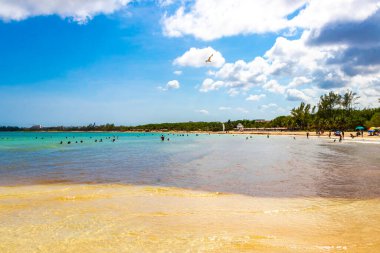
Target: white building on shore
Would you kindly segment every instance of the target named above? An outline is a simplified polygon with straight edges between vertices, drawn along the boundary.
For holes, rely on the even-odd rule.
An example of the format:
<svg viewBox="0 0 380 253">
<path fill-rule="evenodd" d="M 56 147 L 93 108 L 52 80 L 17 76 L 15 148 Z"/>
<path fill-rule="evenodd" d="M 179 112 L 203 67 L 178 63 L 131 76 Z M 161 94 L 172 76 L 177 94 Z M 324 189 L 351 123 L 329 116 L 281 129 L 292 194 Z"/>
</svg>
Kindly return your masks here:
<svg viewBox="0 0 380 253">
<path fill-rule="evenodd" d="M 33 125 L 30 129 L 36 130 L 41 129 L 44 127 L 41 125 Z"/>
<path fill-rule="evenodd" d="M 240 123 L 239 123 L 236 128 L 238 131 L 244 131 L 244 126 Z"/>
</svg>

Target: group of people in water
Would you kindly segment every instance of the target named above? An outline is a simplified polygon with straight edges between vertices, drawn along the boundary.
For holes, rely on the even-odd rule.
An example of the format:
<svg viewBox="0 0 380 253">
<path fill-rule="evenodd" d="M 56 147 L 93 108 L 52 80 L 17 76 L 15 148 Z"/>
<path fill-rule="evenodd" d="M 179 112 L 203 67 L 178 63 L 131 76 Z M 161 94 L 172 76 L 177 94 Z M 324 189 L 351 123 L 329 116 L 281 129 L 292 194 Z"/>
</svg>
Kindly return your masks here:
<svg viewBox="0 0 380 253">
<path fill-rule="evenodd" d="M 107 137 L 104 139 L 108 139 L 112 141 L 113 142 L 114 142 L 120 137 L 116 136 L 111 136 L 113 137 Z M 70 141 L 70 140 L 66 142 L 65 142 L 61 140 L 59 144 L 61 144 L 61 145 L 65 143 L 68 144 L 74 143 L 74 141 Z M 94 140 L 94 142 L 103 142 L 103 140 L 101 137 L 99 140 L 97 139 Z M 76 144 L 80 143 L 84 143 L 84 141 L 82 140 L 78 141 L 75 141 Z M 75 136 L 73 136 L 73 139 L 75 139 Z M 68 139 L 67 135 L 65 138 Z M 92 137 L 89 138 L 92 139 Z"/>
</svg>

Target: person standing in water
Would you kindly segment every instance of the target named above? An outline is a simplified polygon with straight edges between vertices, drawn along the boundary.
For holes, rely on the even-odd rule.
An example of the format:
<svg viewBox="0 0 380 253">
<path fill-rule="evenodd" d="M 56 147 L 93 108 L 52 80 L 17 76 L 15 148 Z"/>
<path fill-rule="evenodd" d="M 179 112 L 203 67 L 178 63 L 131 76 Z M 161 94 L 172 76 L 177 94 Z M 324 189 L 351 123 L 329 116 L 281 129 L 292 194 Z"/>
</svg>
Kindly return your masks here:
<svg viewBox="0 0 380 253">
<path fill-rule="evenodd" d="M 165 139 L 164 135 L 161 136 L 161 141 L 164 141 Z"/>
</svg>

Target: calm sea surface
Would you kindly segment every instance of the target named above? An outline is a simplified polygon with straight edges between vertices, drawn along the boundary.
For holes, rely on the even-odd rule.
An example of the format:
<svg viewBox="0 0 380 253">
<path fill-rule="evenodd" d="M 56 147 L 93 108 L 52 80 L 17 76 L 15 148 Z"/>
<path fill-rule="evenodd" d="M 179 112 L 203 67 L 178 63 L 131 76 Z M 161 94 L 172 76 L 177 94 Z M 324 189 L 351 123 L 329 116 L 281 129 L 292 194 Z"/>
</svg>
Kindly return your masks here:
<svg viewBox="0 0 380 253">
<path fill-rule="evenodd" d="M 304 137 L 275 136 L 253 136 L 247 140 L 245 135 L 234 136 L 230 135 L 188 135 L 164 134 L 171 140 L 162 142 L 160 138 L 161 134 L 139 133 L 18 133 L 0 133 L 0 185 L 23 185 L 53 183 L 87 183 L 91 184 L 110 183 L 145 185 L 170 186 L 200 190 L 236 193 L 264 197 L 312 197 L 317 196 L 326 197 L 367 198 L 380 197 L 380 145 L 356 143 L 335 143 L 330 140 L 314 138 L 308 140 Z"/>
</svg>

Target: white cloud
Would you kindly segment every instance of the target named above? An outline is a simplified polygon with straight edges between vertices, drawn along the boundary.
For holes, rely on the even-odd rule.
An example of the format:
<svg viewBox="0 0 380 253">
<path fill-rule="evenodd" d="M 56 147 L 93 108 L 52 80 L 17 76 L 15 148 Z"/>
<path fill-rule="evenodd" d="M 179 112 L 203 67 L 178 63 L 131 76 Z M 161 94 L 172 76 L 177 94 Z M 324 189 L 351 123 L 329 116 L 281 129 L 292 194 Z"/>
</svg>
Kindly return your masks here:
<svg viewBox="0 0 380 253">
<path fill-rule="evenodd" d="M 229 107 L 222 106 L 218 108 L 219 110 L 223 111 L 227 111 L 232 109 L 233 108 Z"/>
<path fill-rule="evenodd" d="M 285 91 L 285 87 L 280 85 L 276 80 L 270 80 L 270 81 L 263 85 L 263 88 L 269 91 L 274 93 L 278 93 L 283 94 Z"/>
<path fill-rule="evenodd" d="M 230 88 L 227 92 L 228 95 L 232 97 L 233 97 L 239 94 L 239 91 L 235 88 Z"/>
<path fill-rule="evenodd" d="M 57 15 L 63 18 L 70 18 L 76 22 L 81 23 L 85 23 L 96 15 L 103 14 L 110 14 L 119 10 L 128 5 L 131 0 L 0 0 L 0 19 L 7 21 L 12 20 L 22 20 L 30 17 L 37 16 Z"/>
<path fill-rule="evenodd" d="M 201 109 L 196 112 L 206 115 L 210 114 L 209 113 L 209 111 L 204 109 Z"/>
<path fill-rule="evenodd" d="M 286 92 L 287 98 L 288 100 L 293 101 L 309 101 L 310 99 L 310 97 L 306 96 L 302 91 L 295 89 L 288 89 Z"/>
<path fill-rule="evenodd" d="M 217 90 L 225 84 L 221 81 L 215 81 L 212 79 L 208 78 L 204 80 L 199 90 L 202 92 L 206 92 L 214 90 Z"/>
<path fill-rule="evenodd" d="M 294 19 L 289 22 L 289 26 L 301 27 L 309 29 L 312 28 L 319 28 L 329 23 L 333 22 L 337 22 L 358 21 L 363 20 L 367 18 L 378 10 L 380 6 L 378 0 L 310 0 L 306 8 L 299 13 Z"/>
<path fill-rule="evenodd" d="M 225 60 L 221 53 L 215 50 L 211 47 L 208 47 L 204 48 L 191 48 L 181 56 L 175 59 L 173 63 L 175 65 L 190 67 L 197 67 L 195 68 L 211 66 L 216 67 L 220 67 L 224 64 Z M 212 54 L 211 61 L 212 62 L 206 62 L 206 61 Z"/>
<path fill-rule="evenodd" d="M 168 82 L 166 87 L 169 89 L 176 89 L 180 88 L 180 84 L 178 80 L 172 80 Z"/>
<path fill-rule="evenodd" d="M 158 0 L 158 5 L 162 7 L 166 7 L 171 5 L 176 1 L 174 0 Z"/>
<path fill-rule="evenodd" d="M 227 93 L 233 96 L 243 93 L 244 94 L 254 87 L 263 89 L 263 90 L 283 95 L 288 100 L 300 100 L 314 103 L 318 100 L 319 96 L 333 89 L 339 92 L 343 92 L 350 88 L 364 98 L 359 101 L 363 106 L 377 106 L 375 97 L 369 97 L 375 92 L 365 92 L 376 90 L 375 88 L 380 86 L 380 68 L 368 66 L 367 71 L 355 76 L 348 76 L 343 69 L 345 65 L 329 63 L 338 57 L 346 47 L 341 45 L 318 45 L 310 46 L 308 43 L 310 32 L 305 31 L 299 39 L 292 40 L 281 37 L 277 38 L 275 44 L 265 53 L 263 57 L 258 56 L 251 61 L 238 60 L 233 63 L 226 63 L 218 70 L 207 73 L 213 78 L 204 82 L 210 87 L 207 91 L 222 89 L 227 89 Z"/>
<path fill-rule="evenodd" d="M 257 94 L 254 95 L 251 95 L 246 98 L 247 101 L 258 101 L 267 96 L 264 94 L 255 95 Z"/>
<path fill-rule="evenodd" d="M 303 76 L 298 76 L 300 77 L 294 77 L 292 81 L 289 83 L 288 87 L 291 88 L 292 88 L 304 85 L 305 84 L 310 83 L 312 80 L 308 78 Z"/>
<path fill-rule="evenodd" d="M 173 89 L 178 89 L 180 88 L 180 84 L 178 80 L 172 80 L 168 82 L 165 87 L 163 87 L 159 86 L 158 89 L 162 91 L 165 91 Z"/>
<path fill-rule="evenodd" d="M 278 105 L 274 103 L 270 103 L 268 104 L 259 106 L 259 109 L 266 110 L 272 108 L 277 108 L 278 106 Z"/>
<path fill-rule="evenodd" d="M 173 15 L 166 15 L 163 20 L 164 28 L 164 33 L 169 36 L 176 37 L 187 35 L 191 35 L 202 40 L 210 40 L 217 39 L 222 37 L 246 34 L 256 34 L 272 32 L 276 32 L 288 29 L 287 33 L 294 32 L 296 28 L 309 29 L 319 28 L 331 22 L 336 22 L 359 21 L 367 18 L 378 10 L 380 6 L 378 0 L 271 0 L 263 1 L 241 0 L 237 1 L 225 0 L 196 0 L 191 4 L 184 2 Z M 287 17 L 296 12 L 295 17 L 288 19 Z"/>
<path fill-rule="evenodd" d="M 276 2 L 276 7 L 268 10 L 264 6 L 261 10 L 269 20 L 264 20 L 269 24 L 263 24 L 254 17 L 246 17 L 246 9 L 253 16 L 255 12 L 252 8 L 258 1 L 196 0 L 194 4 L 189 4 L 186 9 L 179 9 L 175 15 L 167 16 L 164 20 L 165 28 L 168 35 L 173 36 L 191 35 L 206 40 L 214 39 L 226 36 L 282 30 L 282 34 L 287 33 L 286 29 L 292 32 L 296 31 L 302 35 L 296 40 L 279 36 L 273 45 L 261 56 L 253 56 L 251 61 L 240 60 L 223 64 L 219 69 L 208 71 L 208 78 L 204 81 L 205 85 L 201 91 L 221 90 L 225 89 L 231 96 L 246 94 L 252 89 L 271 92 L 282 95 L 285 99 L 295 101 L 303 101 L 314 103 L 318 100 L 319 96 L 331 90 L 344 93 L 348 88 L 359 94 L 361 106 L 378 106 L 377 100 L 380 84 L 380 50 L 379 35 L 380 3 L 376 0 L 320 0 L 292 1 L 293 9 L 300 4 L 306 3 L 300 12 L 295 12 L 295 17 L 290 20 L 279 18 L 273 12 L 283 13 L 287 12 L 282 3 L 291 3 L 285 0 L 273 1 L 264 1 L 270 5 Z"/>
<path fill-rule="evenodd" d="M 173 72 L 174 74 L 180 76 L 178 75 L 182 75 L 183 72 L 181 70 L 177 70 Z"/>
<path fill-rule="evenodd" d="M 187 10 L 183 5 L 171 16 L 165 16 L 163 21 L 164 25 L 164 33 L 170 36 L 176 37 L 186 35 L 191 35 L 204 40 L 210 40 L 232 35 L 256 33 L 274 32 L 286 28 L 288 25 L 287 16 L 295 11 L 307 2 L 306 0 L 290 0 L 262 1 L 242 0 L 238 1 L 224 0 L 196 0 L 194 4 Z"/>
</svg>

